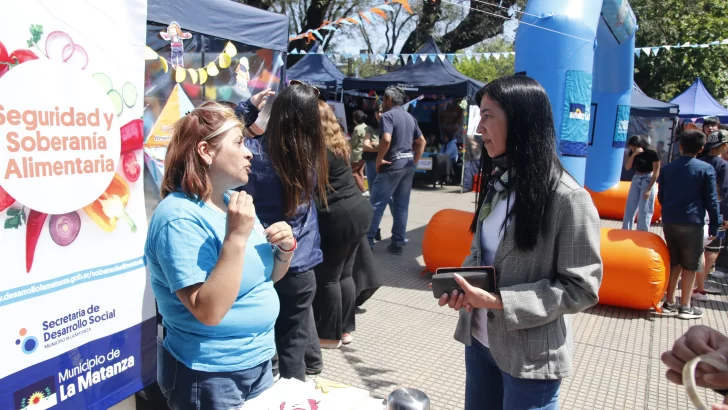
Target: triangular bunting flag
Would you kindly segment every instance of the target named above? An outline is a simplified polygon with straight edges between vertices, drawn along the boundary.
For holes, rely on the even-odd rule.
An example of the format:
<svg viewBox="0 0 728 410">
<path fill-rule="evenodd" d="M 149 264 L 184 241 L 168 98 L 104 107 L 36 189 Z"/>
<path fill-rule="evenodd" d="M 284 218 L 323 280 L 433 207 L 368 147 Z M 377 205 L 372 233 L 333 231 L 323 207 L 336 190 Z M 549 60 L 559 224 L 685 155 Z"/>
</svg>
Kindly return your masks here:
<svg viewBox="0 0 728 410">
<path fill-rule="evenodd" d="M 501 53 L 494 53 L 493 56 L 496 60 L 499 60 L 501 56 Z"/>
<path fill-rule="evenodd" d="M 491 53 L 484 53 L 483 56 L 486 62 L 487 61 L 491 59 L 489 58 L 491 58 L 493 54 Z"/>
<path fill-rule="evenodd" d="M 634 51 L 634 53 L 636 57 L 640 57 L 641 53 L 641 49 L 637 48 Z"/>
<path fill-rule="evenodd" d="M 416 63 L 420 56 L 419 54 L 413 54 L 412 53 L 411 58 L 412 63 Z"/>
<path fill-rule="evenodd" d="M 650 56 L 651 54 L 651 48 L 647 47 L 643 47 L 642 50 L 647 56 Z"/>
<path fill-rule="evenodd" d="M 288 54 L 295 55 L 299 54 L 299 52 L 297 48 L 295 48 Z"/>
<path fill-rule="evenodd" d="M 662 47 L 668 51 L 670 51 L 673 46 L 667 45 Z"/>
<path fill-rule="evenodd" d="M 720 43 L 720 41 L 713 41 L 709 44 L 712 46 L 719 45 Z"/>
<path fill-rule="evenodd" d="M 409 54 L 401 54 L 400 56 L 402 57 L 405 65 L 408 63 L 411 55 Z"/>
<path fill-rule="evenodd" d="M 333 54 L 333 57 L 335 62 L 339 62 L 340 61 L 342 56 L 339 54 Z"/>
<path fill-rule="evenodd" d="M 438 54 L 437 56 L 440 60 L 441 61 L 445 61 L 443 60 L 447 57 L 443 54 Z"/>
<path fill-rule="evenodd" d="M 478 64 L 481 60 L 482 56 L 482 54 L 478 53 L 477 54 L 473 54 L 475 55 L 473 56 Z"/>
<path fill-rule="evenodd" d="M 471 61 L 473 57 L 473 55 L 471 54 L 466 54 L 465 56 L 468 61 Z"/>
<path fill-rule="evenodd" d="M 351 57 L 355 62 L 358 61 L 360 59 L 360 55 L 356 54 L 355 54 Z"/>
<path fill-rule="evenodd" d="M 691 46 L 691 43 L 689 42 L 685 42 L 687 43 L 681 44 L 683 45 L 679 47 L 687 47 Z"/>
<path fill-rule="evenodd" d="M 455 55 L 453 54 L 447 54 L 447 59 L 452 63 L 454 63 L 454 59 Z"/>
<path fill-rule="evenodd" d="M 299 53 L 300 54 L 306 54 L 308 53 L 304 50 L 300 50 Z"/>
<path fill-rule="evenodd" d="M 652 47 L 651 50 L 653 55 L 656 56 L 657 56 L 660 50 L 660 47 Z"/>
<path fill-rule="evenodd" d="M 394 12 L 394 8 L 391 5 L 387 4 L 381 4 L 383 5 L 378 5 L 377 8 L 378 8 L 385 11 Z"/>
<path fill-rule="evenodd" d="M 709 44 L 702 44 L 698 46 L 701 48 L 708 48 L 709 46 Z"/>
<path fill-rule="evenodd" d="M 425 62 L 428 57 L 428 55 L 424 54 L 419 56 L 421 60 L 421 61 Z"/>
<path fill-rule="evenodd" d="M 433 54 L 432 54 L 428 55 L 428 56 L 431 62 L 435 62 L 435 61 L 437 57 L 437 55 Z"/>
</svg>

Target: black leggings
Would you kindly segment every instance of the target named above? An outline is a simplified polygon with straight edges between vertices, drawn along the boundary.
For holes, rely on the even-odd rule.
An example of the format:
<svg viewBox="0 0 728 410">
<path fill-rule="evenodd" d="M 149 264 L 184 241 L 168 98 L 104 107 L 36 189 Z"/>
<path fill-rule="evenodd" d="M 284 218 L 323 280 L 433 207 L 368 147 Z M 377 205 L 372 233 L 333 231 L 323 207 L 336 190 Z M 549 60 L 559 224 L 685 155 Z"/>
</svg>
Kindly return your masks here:
<svg viewBox="0 0 728 410">
<path fill-rule="evenodd" d="M 314 269 L 317 283 L 317 290 L 313 305 L 316 319 L 319 338 L 330 340 L 341 340 L 342 334 L 354 331 L 355 327 L 355 308 L 356 290 L 352 274 L 356 254 L 361 238 L 357 237 L 355 241 L 334 246 L 322 246 L 323 256 L 323 262 Z"/>
<path fill-rule="evenodd" d="M 280 312 L 275 325 L 275 338 L 277 350 L 278 364 L 281 378 L 294 378 L 305 382 L 305 365 L 304 358 L 309 342 L 309 332 L 314 330 L 310 323 L 311 317 L 310 309 L 316 290 L 316 283 L 313 270 L 297 273 L 289 272 L 279 281 L 274 285 L 280 299 Z"/>
</svg>

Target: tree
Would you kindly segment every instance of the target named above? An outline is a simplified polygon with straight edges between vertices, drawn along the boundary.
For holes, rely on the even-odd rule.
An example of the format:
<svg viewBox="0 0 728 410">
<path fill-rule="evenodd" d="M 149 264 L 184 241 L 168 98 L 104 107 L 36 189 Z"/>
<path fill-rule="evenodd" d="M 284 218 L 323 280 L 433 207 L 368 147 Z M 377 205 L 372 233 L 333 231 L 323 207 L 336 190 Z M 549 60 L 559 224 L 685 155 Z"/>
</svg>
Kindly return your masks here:
<svg viewBox="0 0 728 410">
<path fill-rule="evenodd" d="M 504 76 L 511 75 L 514 73 L 514 64 L 515 58 L 503 56 L 497 60 L 493 58 L 486 60 L 484 59 L 479 62 L 474 59 L 469 60 L 464 59 L 454 64 L 458 71 L 469 77 L 485 83 Z M 491 41 L 481 44 L 475 47 L 473 53 L 482 53 L 513 52 L 513 44 L 506 41 L 503 38 L 499 37 Z M 457 51 L 460 53 L 464 51 Z"/>
<path fill-rule="evenodd" d="M 660 45 L 673 45 L 686 43 L 701 44 L 728 38 L 728 2 L 709 0 L 629 0 L 638 20 L 639 28 L 636 35 L 637 47 Z M 657 56 L 647 56 L 643 54 L 635 60 L 635 82 L 650 96 L 667 102 L 678 95 L 693 83 L 696 77 L 700 76 L 709 92 L 718 100 L 722 101 L 728 98 L 728 46 L 718 46 L 707 48 L 683 48 L 667 50 L 662 48 Z"/>
</svg>

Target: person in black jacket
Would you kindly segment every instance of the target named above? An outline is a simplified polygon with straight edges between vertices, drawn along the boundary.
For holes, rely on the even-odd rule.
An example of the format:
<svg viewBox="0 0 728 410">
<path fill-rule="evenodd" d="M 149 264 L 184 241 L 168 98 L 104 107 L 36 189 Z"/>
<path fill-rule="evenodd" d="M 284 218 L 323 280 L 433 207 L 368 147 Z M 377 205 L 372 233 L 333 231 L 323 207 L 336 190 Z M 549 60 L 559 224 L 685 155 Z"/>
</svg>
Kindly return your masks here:
<svg viewBox="0 0 728 410">
<path fill-rule="evenodd" d="M 333 112 L 325 102 L 319 100 L 319 110 L 321 118 L 321 128 L 326 145 L 329 164 L 326 198 L 316 198 L 323 262 L 314 269 L 317 283 L 317 290 L 313 305 L 321 348 L 337 348 L 352 341 L 351 333 L 354 329 L 356 289 L 352 274 L 358 247 L 371 222 L 372 216 L 372 206 L 357 187 L 349 162 L 350 156 L 350 146 L 342 134 Z"/>
</svg>

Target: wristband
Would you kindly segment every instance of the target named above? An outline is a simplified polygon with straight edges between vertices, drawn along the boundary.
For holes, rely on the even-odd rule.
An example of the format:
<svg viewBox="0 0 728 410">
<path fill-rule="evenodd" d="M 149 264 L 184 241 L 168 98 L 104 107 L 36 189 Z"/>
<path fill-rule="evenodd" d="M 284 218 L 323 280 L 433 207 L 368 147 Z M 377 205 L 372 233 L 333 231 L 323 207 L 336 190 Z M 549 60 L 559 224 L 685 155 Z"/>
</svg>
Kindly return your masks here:
<svg viewBox="0 0 728 410">
<path fill-rule="evenodd" d="M 295 237 L 294 238 L 294 243 L 292 248 L 290 249 L 283 249 L 280 245 L 276 245 L 278 250 L 283 253 L 290 253 L 294 252 L 297 248 L 297 241 Z"/>
</svg>

